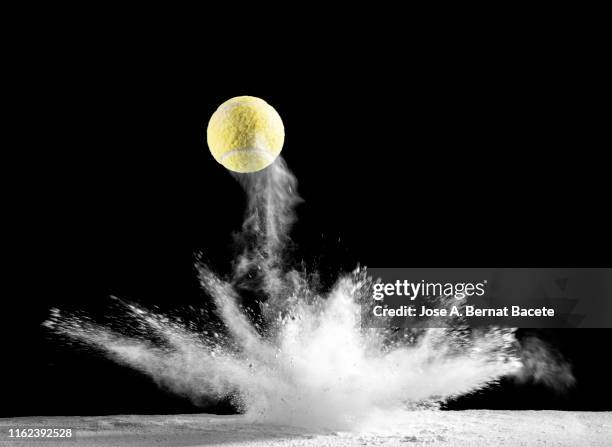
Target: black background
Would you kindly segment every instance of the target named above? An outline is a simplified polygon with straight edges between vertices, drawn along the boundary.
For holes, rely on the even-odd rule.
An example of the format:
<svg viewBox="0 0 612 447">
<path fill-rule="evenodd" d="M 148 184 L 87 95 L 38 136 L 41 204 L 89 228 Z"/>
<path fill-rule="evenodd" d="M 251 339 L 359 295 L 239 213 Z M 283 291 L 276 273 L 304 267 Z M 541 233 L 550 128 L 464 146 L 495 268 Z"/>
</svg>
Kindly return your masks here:
<svg viewBox="0 0 612 447">
<path fill-rule="evenodd" d="M 16 152 L 18 174 L 9 191 L 15 227 L 8 236 L 16 247 L 11 259 L 10 279 L 18 282 L 16 292 L 5 293 L 1 345 L 2 354 L 0 411 L 3 416 L 38 414 L 160 413 L 202 411 L 185 399 L 171 395 L 139 373 L 113 363 L 100 354 L 64 344 L 40 326 L 53 307 L 104 314 L 113 295 L 170 310 L 203 302 L 193 266 L 198 251 L 220 272 L 227 272 L 232 255 L 232 233 L 240 229 L 245 200 L 240 186 L 209 154 L 205 141 L 206 122 L 219 104 L 237 95 L 261 96 L 278 110 L 285 124 L 286 139 L 283 156 L 297 177 L 304 202 L 298 208 L 299 222 L 294 226 L 295 256 L 318 268 L 327 282 L 360 264 L 381 267 L 579 267 L 610 266 L 609 161 L 597 134 L 604 120 L 598 111 L 598 91 L 592 80 L 598 71 L 584 51 L 566 45 L 527 52 L 505 46 L 473 52 L 458 51 L 454 58 L 434 52 L 429 60 L 416 59 L 413 51 L 353 60 L 338 47 L 339 56 L 319 60 L 312 52 L 297 65 L 273 66 L 248 45 L 241 51 L 254 57 L 244 60 L 238 50 L 229 61 L 217 59 L 206 45 L 136 37 L 115 41 L 107 37 L 80 42 L 79 35 L 69 34 L 50 43 L 41 38 L 27 56 L 32 68 L 24 69 L 21 108 L 14 113 L 25 118 Z M 538 332 L 572 362 L 578 384 L 564 395 L 535 384 L 518 386 L 507 380 L 489 390 L 451 402 L 448 408 L 503 408 L 612 409 L 609 376 L 604 364 L 612 331 L 582 329 Z M 226 404 L 205 411 L 232 411 Z"/>
</svg>

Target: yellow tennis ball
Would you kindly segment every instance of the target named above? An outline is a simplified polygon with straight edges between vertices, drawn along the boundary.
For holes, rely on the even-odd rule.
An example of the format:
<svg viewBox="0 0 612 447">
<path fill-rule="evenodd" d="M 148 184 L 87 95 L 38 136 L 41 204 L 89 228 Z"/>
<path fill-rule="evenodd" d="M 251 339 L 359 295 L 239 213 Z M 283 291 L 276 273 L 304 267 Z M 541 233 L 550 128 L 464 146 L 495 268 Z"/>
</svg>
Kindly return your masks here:
<svg viewBox="0 0 612 447">
<path fill-rule="evenodd" d="M 284 142 L 284 129 L 282 121 L 276 110 L 260 98 L 248 96 L 241 96 L 232 98 L 221 104 L 211 117 L 207 129 L 207 140 L 209 148 L 215 160 L 231 171 L 242 173 L 247 173 L 259 171 L 270 165 L 280 153 Z"/>
</svg>

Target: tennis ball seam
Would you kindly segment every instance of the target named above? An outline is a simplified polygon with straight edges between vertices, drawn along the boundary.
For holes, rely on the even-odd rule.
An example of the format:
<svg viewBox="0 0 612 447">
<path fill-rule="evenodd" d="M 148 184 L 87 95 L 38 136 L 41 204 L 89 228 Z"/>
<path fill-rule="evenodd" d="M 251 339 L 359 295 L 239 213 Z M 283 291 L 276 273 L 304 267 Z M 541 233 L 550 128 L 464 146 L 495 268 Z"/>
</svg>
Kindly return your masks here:
<svg viewBox="0 0 612 447">
<path fill-rule="evenodd" d="M 219 158 L 218 162 L 222 164 L 228 158 L 234 155 L 241 153 L 247 153 L 256 155 L 260 155 L 268 161 L 273 158 L 271 153 L 267 150 L 259 148 L 240 148 L 238 149 L 233 149 L 225 153 Z"/>
</svg>

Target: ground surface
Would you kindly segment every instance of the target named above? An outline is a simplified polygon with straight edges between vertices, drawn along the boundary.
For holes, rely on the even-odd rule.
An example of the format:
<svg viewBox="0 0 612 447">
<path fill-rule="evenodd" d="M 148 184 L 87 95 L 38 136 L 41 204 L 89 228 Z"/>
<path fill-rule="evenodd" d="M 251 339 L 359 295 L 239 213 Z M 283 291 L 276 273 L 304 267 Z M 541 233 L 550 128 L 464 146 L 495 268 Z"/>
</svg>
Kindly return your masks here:
<svg viewBox="0 0 612 447">
<path fill-rule="evenodd" d="M 393 424 L 390 429 L 346 432 L 327 429 L 308 429 L 285 426 L 249 423 L 242 416 L 188 415 L 157 416 L 129 415 L 90 417 L 33 417 L 0 419 L 0 445 L 15 447 L 20 445 L 87 446 L 225 446 L 360 446 L 364 445 L 389 446 L 427 445 L 436 446 L 609 446 L 612 439 L 612 412 L 605 413 L 538 411 L 481 411 L 439 412 L 425 411 L 406 413 L 406 419 Z M 48 426 L 73 427 L 76 431 L 76 439 L 68 441 L 43 440 L 24 442 L 7 440 L 8 427 Z"/>
</svg>

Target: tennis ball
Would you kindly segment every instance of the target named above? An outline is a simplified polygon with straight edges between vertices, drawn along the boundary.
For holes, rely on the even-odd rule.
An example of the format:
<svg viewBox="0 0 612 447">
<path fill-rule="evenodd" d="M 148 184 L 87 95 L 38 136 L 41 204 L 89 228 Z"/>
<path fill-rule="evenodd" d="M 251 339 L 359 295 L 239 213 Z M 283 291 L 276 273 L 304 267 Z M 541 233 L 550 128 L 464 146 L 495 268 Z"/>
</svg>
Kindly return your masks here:
<svg viewBox="0 0 612 447">
<path fill-rule="evenodd" d="M 276 110 L 260 98 L 248 96 L 241 96 L 232 98 L 221 104 L 211 117 L 207 129 L 207 142 L 214 159 L 232 172 L 247 173 L 259 171 L 270 165 L 280 153 L 284 142 L 284 129 L 282 121 Z"/>
</svg>

